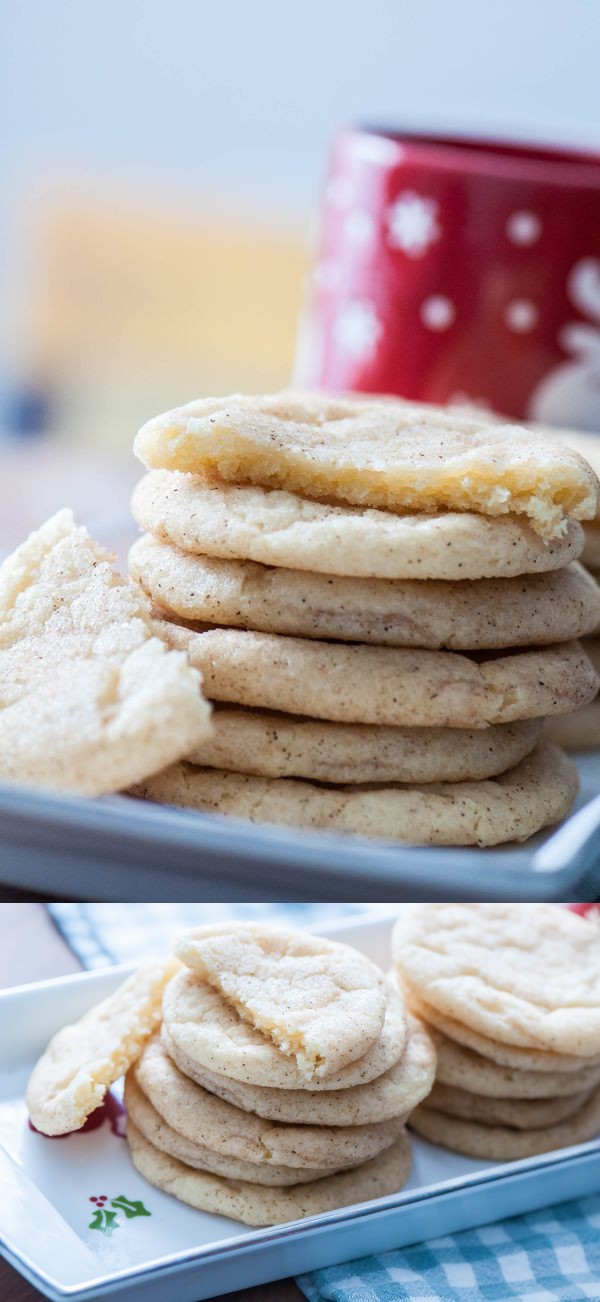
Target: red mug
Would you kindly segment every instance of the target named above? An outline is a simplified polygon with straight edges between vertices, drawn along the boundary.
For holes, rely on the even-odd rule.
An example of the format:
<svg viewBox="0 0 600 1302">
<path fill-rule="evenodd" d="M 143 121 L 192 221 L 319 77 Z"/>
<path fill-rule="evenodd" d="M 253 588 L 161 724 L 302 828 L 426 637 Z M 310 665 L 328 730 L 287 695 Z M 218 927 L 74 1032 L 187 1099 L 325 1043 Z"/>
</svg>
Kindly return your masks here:
<svg viewBox="0 0 600 1302">
<path fill-rule="evenodd" d="M 498 142 L 355 129 L 342 132 L 334 142 L 324 202 L 322 228 L 301 335 L 296 380 L 301 385 L 329 390 L 389 394 L 427 402 L 485 407 L 511 417 L 600 431 L 600 156 L 585 152 Z"/>
</svg>

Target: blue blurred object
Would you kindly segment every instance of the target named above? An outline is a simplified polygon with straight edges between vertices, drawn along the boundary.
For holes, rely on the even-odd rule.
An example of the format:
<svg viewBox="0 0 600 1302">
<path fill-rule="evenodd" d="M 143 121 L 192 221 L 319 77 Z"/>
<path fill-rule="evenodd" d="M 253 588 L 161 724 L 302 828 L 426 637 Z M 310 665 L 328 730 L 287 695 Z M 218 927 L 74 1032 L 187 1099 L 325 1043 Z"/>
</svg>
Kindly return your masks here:
<svg viewBox="0 0 600 1302">
<path fill-rule="evenodd" d="M 2 409 L 1 427 L 4 433 L 17 439 L 35 437 L 44 434 L 50 426 L 53 406 L 49 393 L 34 386 L 19 389 L 5 395 L 1 405 Z"/>
</svg>

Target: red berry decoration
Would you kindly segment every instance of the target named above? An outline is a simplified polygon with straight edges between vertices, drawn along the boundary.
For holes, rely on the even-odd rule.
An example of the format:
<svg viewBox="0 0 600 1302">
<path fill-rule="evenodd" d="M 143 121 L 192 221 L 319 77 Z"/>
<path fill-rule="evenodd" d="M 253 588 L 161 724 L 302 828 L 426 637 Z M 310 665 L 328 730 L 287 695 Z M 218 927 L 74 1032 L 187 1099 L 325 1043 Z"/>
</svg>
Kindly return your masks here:
<svg viewBox="0 0 600 1302">
<path fill-rule="evenodd" d="M 592 902 L 586 903 L 568 903 L 566 907 L 578 914 L 586 917 L 600 926 L 600 904 Z"/>
</svg>

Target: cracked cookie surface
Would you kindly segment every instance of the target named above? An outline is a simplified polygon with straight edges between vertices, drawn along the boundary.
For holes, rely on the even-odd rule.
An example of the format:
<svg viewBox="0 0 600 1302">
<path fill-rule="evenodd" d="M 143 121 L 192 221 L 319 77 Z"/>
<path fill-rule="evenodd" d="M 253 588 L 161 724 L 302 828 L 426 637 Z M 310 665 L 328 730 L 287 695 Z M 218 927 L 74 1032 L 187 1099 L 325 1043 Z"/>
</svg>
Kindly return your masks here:
<svg viewBox="0 0 600 1302">
<path fill-rule="evenodd" d="M 297 1071 L 309 1081 L 326 1079 L 365 1054 L 381 1035 L 386 1009 L 385 985 L 381 971 L 366 958 L 349 946 L 291 929 L 264 927 L 257 923 L 222 924 L 180 933 L 175 943 L 176 954 L 192 971 L 218 991 L 244 1021 L 270 1041 L 296 1064 Z"/>
<path fill-rule="evenodd" d="M 310 1079 L 299 1068 L 294 1058 L 284 1055 L 273 1042 L 240 1016 L 221 994 L 199 976 L 185 969 L 170 982 L 163 1003 L 164 1018 L 162 1031 L 169 1054 L 173 1046 L 184 1053 L 190 1061 L 221 1075 L 244 1082 L 276 1088 L 316 1090 L 343 1089 L 372 1080 L 393 1065 L 402 1053 L 407 1038 L 407 1020 L 404 1006 L 397 993 L 382 976 L 381 990 L 385 1000 L 384 1022 L 379 1036 L 366 1053 L 327 1077 L 320 1076 Z"/>
<path fill-rule="evenodd" d="M 181 655 L 172 655 L 149 629 L 147 600 L 115 571 L 110 555 L 93 541 L 84 528 L 76 526 L 70 511 L 62 510 L 31 535 L 0 567 L 0 778 L 91 796 L 119 790 L 172 762 L 210 734 L 210 708 L 201 693 L 201 679 Z"/>
<path fill-rule="evenodd" d="M 151 420 L 137 434 L 134 451 L 147 468 L 217 475 L 224 481 L 294 491 L 310 497 L 391 510 L 429 512 L 445 509 L 473 511 L 489 515 L 524 514 L 539 533 L 550 538 L 563 532 L 566 518 L 593 519 L 599 507 L 600 485 L 592 469 L 575 451 L 549 441 L 527 427 L 504 425 L 412 403 L 336 399 L 325 395 L 284 393 L 253 397 L 239 395 L 190 403 Z"/>
<path fill-rule="evenodd" d="M 163 990 L 178 966 L 174 959 L 160 964 L 150 964 L 135 973 L 109 997 L 91 1009 L 76 1023 L 64 1027 L 55 1034 L 32 1072 L 26 1091 L 26 1102 L 33 1125 L 45 1135 L 62 1135 L 80 1129 L 93 1111 L 100 1106 L 109 1087 L 127 1071 L 141 1053 L 145 1043 L 158 1028 L 161 1020 Z"/>
<path fill-rule="evenodd" d="M 600 1055 L 600 944 L 596 925 L 566 909 L 550 904 L 537 904 L 534 910 L 528 904 L 428 904 L 411 906 L 395 925 L 392 944 L 393 955 L 406 987 L 443 1014 L 504 1045 L 571 1055 L 584 1061 Z"/>
</svg>

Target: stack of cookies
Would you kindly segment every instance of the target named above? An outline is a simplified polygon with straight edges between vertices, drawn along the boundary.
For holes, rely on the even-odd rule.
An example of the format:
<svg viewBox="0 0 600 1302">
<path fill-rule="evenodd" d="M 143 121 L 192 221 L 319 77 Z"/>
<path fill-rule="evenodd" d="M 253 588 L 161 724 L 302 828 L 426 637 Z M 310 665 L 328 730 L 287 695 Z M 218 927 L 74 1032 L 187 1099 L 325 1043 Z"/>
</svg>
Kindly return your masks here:
<svg viewBox="0 0 600 1302">
<path fill-rule="evenodd" d="M 589 750 L 600 749 L 600 696 L 571 714 L 554 718 L 549 722 L 546 732 L 547 737 L 568 749 Z M 600 435 L 568 430 L 551 431 L 553 437 L 557 437 L 586 459 L 597 474 L 600 470 Z M 600 583 L 600 511 L 594 520 L 586 522 L 584 529 L 585 543 L 582 555 L 582 561 L 598 583 Z M 594 630 L 595 636 L 584 641 L 584 648 L 596 669 L 600 672 L 600 625 Z"/>
<path fill-rule="evenodd" d="M 435 1052 L 429 1035 L 415 1018 L 408 1017 L 401 997 L 376 966 L 353 948 L 299 932 L 261 928 L 257 925 L 224 924 L 182 934 L 175 948 L 184 965 L 164 990 L 162 1035 L 151 1040 L 126 1077 L 125 1099 L 128 1115 L 128 1137 L 136 1167 L 149 1181 L 194 1206 L 257 1225 L 289 1220 L 393 1192 L 404 1185 L 411 1162 L 405 1126 L 408 1114 L 428 1093 L 435 1077 Z"/>
<path fill-rule="evenodd" d="M 546 437 L 558 442 L 580 455 L 591 467 L 598 476 L 600 472 L 600 433 L 596 433 L 573 429 L 551 427 L 539 425 L 532 427 Z M 585 543 L 581 559 L 591 573 L 600 578 L 600 507 L 593 519 L 587 519 L 584 527 Z"/>
<path fill-rule="evenodd" d="M 554 717 L 548 720 L 545 731 L 545 736 L 547 740 L 568 750 L 591 751 L 600 749 L 600 696 L 596 696 L 593 700 L 571 713 Z M 597 672 L 600 676 L 600 637 L 585 638 L 582 643 L 583 649 Z"/>
<path fill-rule="evenodd" d="M 590 1140 L 600 1132 L 600 948 L 597 925 L 557 905 L 483 905 L 425 904 L 407 909 L 393 932 L 394 975 L 410 1007 L 429 1027 L 437 1049 L 438 1063 L 435 1087 L 410 1118 L 412 1128 L 431 1142 L 476 1157 L 497 1160 L 520 1158 Z"/>
<path fill-rule="evenodd" d="M 598 478 L 580 456 L 529 431 L 408 404 L 338 400 L 312 394 L 201 401 L 153 420 L 137 435 L 136 452 L 149 471 L 135 492 L 132 511 L 145 533 L 131 548 L 130 572 L 157 609 L 156 631 L 169 646 L 186 650 L 215 706 L 213 738 L 192 749 L 187 759 L 141 785 L 137 794 L 168 803 L 260 820 L 426 844 L 484 845 L 525 838 L 569 812 L 578 784 L 573 766 L 555 746 L 540 742 L 541 721 L 585 706 L 597 695 L 600 679 L 578 641 L 600 623 L 600 591 L 577 561 L 584 541 L 579 519 L 594 517 L 600 502 Z"/>
</svg>

